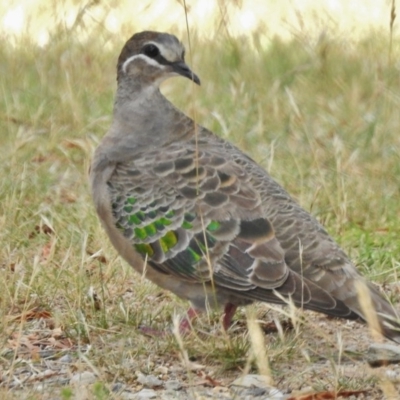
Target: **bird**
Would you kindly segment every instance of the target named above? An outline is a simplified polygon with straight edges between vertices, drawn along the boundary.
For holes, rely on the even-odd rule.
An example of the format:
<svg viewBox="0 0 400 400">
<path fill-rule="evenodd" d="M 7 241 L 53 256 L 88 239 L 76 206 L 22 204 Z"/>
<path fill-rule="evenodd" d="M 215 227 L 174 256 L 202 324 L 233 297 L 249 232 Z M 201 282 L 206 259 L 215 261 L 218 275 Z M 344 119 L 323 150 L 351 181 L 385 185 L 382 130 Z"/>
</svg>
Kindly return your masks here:
<svg viewBox="0 0 400 400">
<path fill-rule="evenodd" d="M 102 225 L 115 249 L 136 271 L 160 287 L 190 302 L 190 308 L 180 324 L 185 331 L 200 313 L 211 307 L 224 309 L 222 327 L 228 329 L 237 308 L 257 301 L 284 305 L 290 302 L 299 308 L 315 311 L 339 318 L 367 320 L 357 290 L 360 284 L 365 288 L 378 320 L 377 329 L 388 338 L 400 344 L 400 324 L 395 310 L 372 283 L 363 278 L 347 255 L 314 217 L 306 211 L 257 163 L 233 144 L 201 126 L 174 106 L 160 91 L 160 84 L 168 78 L 182 76 L 200 86 L 200 79 L 185 62 L 185 48 L 175 35 L 163 32 L 143 31 L 133 35 L 124 45 L 117 61 L 117 85 L 111 126 L 95 151 L 90 168 L 90 184 L 94 205 Z"/>
</svg>

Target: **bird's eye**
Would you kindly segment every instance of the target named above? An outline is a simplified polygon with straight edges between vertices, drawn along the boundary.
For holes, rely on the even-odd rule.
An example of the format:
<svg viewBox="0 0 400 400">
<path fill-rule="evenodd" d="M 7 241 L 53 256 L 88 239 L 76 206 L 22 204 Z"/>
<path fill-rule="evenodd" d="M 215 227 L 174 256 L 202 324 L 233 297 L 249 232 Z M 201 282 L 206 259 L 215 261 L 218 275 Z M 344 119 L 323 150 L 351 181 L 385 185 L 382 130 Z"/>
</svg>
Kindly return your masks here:
<svg viewBox="0 0 400 400">
<path fill-rule="evenodd" d="M 160 52 L 157 46 L 156 46 L 152 44 L 148 44 L 150 45 L 146 45 L 143 49 L 143 53 L 148 56 L 152 58 L 153 58 L 157 57 L 160 53 Z"/>
</svg>

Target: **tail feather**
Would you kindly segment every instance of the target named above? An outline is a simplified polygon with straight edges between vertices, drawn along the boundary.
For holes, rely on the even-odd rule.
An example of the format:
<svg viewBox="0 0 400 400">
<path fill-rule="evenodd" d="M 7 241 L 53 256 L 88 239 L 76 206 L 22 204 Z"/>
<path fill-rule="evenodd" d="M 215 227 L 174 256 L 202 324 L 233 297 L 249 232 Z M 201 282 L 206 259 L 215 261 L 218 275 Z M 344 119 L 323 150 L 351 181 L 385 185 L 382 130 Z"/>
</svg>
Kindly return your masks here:
<svg viewBox="0 0 400 400">
<path fill-rule="evenodd" d="M 350 319 L 355 319 L 359 318 L 367 322 L 371 329 L 380 333 L 390 340 L 400 344 L 400 318 L 391 304 L 381 296 L 377 289 L 371 284 L 365 281 L 362 277 L 358 276 L 357 279 L 351 278 L 347 280 L 346 285 L 342 286 L 341 290 L 337 290 L 333 293 L 329 293 L 317 284 L 303 277 L 302 278 L 292 271 L 288 280 L 294 279 L 298 286 L 301 278 L 302 284 L 307 286 L 309 295 L 306 302 L 302 301 L 298 291 L 294 292 L 292 296 L 286 294 L 285 285 L 275 291 L 265 289 L 258 287 L 242 293 L 235 292 L 236 297 L 241 297 L 240 295 L 248 299 L 276 304 L 285 304 L 291 300 L 297 307 L 322 313 L 339 318 Z M 281 293 L 285 293 L 285 296 L 279 293 L 282 288 Z"/>
</svg>

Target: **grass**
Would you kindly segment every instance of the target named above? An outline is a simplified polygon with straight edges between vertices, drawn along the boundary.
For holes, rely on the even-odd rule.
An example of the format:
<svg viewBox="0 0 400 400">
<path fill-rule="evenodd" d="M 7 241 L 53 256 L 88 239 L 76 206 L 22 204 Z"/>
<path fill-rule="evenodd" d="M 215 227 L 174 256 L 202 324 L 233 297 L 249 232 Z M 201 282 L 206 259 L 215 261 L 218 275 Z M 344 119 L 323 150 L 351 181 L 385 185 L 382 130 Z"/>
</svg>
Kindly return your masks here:
<svg viewBox="0 0 400 400">
<path fill-rule="evenodd" d="M 13 388 L 15 377 L 22 377 L 25 370 L 41 371 L 47 368 L 40 351 L 49 350 L 55 360 L 67 352 L 74 356 L 67 374 L 85 371 L 96 372 L 99 382 L 88 393 L 89 398 L 109 398 L 112 385 L 118 381 L 138 389 L 137 373 L 157 374 L 157 368 L 164 366 L 170 371 L 181 364 L 182 349 L 174 337 L 153 339 L 141 334 L 138 329 L 142 324 L 164 329 L 172 326 L 175 314 L 182 314 L 187 305 L 175 297 L 142 280 L 116 255 L 99 224 L 88 192 L 87 173 L 93 151 L 110 124 L 115 83 L 115 62 L 121 47 L 127 38 L 109 34 L 99 28 L 84 41 L 61 28 L 53 34 L 48 44 L 41 49 L 28 37 L 21 37 L 15 46 L 2 39 L 0 53 L 0 99 L 1 176 L 0 185 L 0 342 L 3 350 L 0 356 L 0 396 L 17 399 L 23 393 Z M 193 32 L 192 67 L 202 80 L 202 87 L 194 89 L 187 80 L 177 79 L 167 81 L 162 90 L 179 107 L 218 134 L 234 142 L 267 169 L 307 210 L 311 210 L 349 254 L 366 277 L 383 285 L 395 302 L 399 297 L 397 283 L 400 255 L 399 201 L 400 162 L 400 77 L 398 70 L 399 41 L 394 38 L 390 64 L 387 38 L 375 32 L 356 41 L 345 40 L 331 33 L 317 39 L 300 33 L 289 42 L 270 37 L 267 46 L 260 46 L 260 33 L 234 40 L 221 34 L 212 40 L 197 37 Z M 367 328 L 306 313 L 297 321 L 294 331 L 266 336 L 266 350 L 275 384 L 283 390 L 296 390 L 306 386 L 316 389 L 371 389 L 380 398 L 379 385 L 386 380 L 371 371 L 346 370 L 338 357 L 341 350 L 337 332 L 342 332 L 344 345 L 367 337 Z M 239 311 L 236 325 L 228 335 L 221 335 L 218 314 L 203 317 L 198 325 L 199 332 L 182 339 L 189 362 L 203 365 L 204 370 L 225 384 L 241 374 L 242 370 L 257 371 L 257 362 L 253 359 L 244 310 Z M 73 398 L 77 390 L 73 387 L 63 388 L 57 382 L 38 393 L 32 384 L 26 384 L 24 391 L 32 398 L 50 398 L 55 389 L 61 398 Z M 286 319 L 284 312 L 259 305 L 253 308 L 259 320 Z M 190 383 L 196 379 L 196 374 L 185 368 L 176 375 Z M 87 296 L 91 289 L 97 296 Z"/>
</svg>

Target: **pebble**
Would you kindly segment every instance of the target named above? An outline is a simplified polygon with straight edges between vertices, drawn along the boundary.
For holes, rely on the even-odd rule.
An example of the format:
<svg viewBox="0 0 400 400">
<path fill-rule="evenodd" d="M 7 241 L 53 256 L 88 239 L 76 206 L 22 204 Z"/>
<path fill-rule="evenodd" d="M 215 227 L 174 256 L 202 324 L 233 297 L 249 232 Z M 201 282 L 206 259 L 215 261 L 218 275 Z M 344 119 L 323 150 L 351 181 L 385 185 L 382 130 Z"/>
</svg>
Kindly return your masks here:
<svg viewBox="0 0 400 400">
<path fill-rule="evenodd" d="M 212 392 L 216 394 L 227 393 L 229 392 L 229 389 L 225 387 L 219 386 L 215 386 L 212 390 Z"/>
<path fill-rule="evenodd" d="M 283 393 L 276 388 L 271 386 L 269 383 L 269 378 L 265 376 L 253 374 L 249 374 L 236 379 L 236 380 L 231 383 L 231 387 L 235 393 L 238 398 L 245 399 L 250 399 L 263 396 L 270 400 L 283 400 L 285 396 Z"/>
<path fill-rule="evenodd" d="M 370 365 L 374 367 L 385 365 L 388 363 L 400 363 L 400 346 L 393 345 L 391 344 L 377 343 L 371 345 L 368 350 L 367 355 L 367 360 Z"/>
<path fill-rule="evenodd" d="M 61 363 L 71 363 L 73 361 L 72 357 L 68 354 L 63 355 L 65 356 L 60 357 L 58 361 Z"/>
<path fill-rule="evenodd" d="M 252 388 L 256 387 L 257 388 L 268 388 L 270 387 L 269 382 L 269 378 L 265 376 L 253 374 L 247 374 L 249 375 L 242 376 L 233 381 L 230 386 L 236 386 Z"/>
<path fill-rule="evenodd" d="M 388 370 L 385 372 L 385 376 L 386 375 L 388 379 L 393 380 L 398 379 L 399 375 L 400 374 L 396 371 L 392 370 Z"/>
<path fill-rule="evenodd" d="M 153 375 L 147 375 L 139 374 L 137 380 L 139 383 L 149 388 L 152 388 L 162 386 L 164 385 L 164 382 L 155 376 Z"/>
<path fill-rule="evenodd" d="M 180 381 L 176 380 L 169 380 L 167 381 L 166 381 L 164 385 L 165 385 L 165 389 L 168 390 L 173 391 L 177 391 L 181 389 L 182 388 L 182 384 Z"/>
<path fill-rule="evenodd" d="M 160 374 L 165 375 L 168 373 L 168 368 L 164 366 L 160 366 L 156 368 L 155 371 L 156 372 Z"/>
<path fill-rule="evenodd" d="M 138 400 L 143 400 L 152 399 L 157 397 L 157 393 L 154 390 L 150 389 L 142 389 L 140 392 L 136 393 L 135 398 Z"/>
<path fill-rule="evenodd" d="M 136 400 L 138 399 L 136 394 L 129 392 L 122 392 L 119 396 L 124 400 Z"/>
<path fill-rule="evenodd" d="M 47 387 L 43 384 L 41 383 L 35 386 L 34 387 L 35 390 L 40 392 L 44 390 Z"/>
<path fill-rule="evenodd" d="M 190 398 L 188 393 L 185 392 L 185 393 L 168 390 L 158 393 L 160 399 L 163 400 L 186 400 Z"/>
<path fill-rule="evenodd" d="M 118 383 L 113 384 L 111 389 L 112 391 L 112 392 L 116 393 L 120 392 L 124 390 L 125 386 L 124 384 L 120 383 L 116 382 Z"/>
<path fill-rule="evenodd" d="M 88 385 L 95 382 L 96 381 L 96 377 L 93 373 L 88 371 L 83 371 L 85 372 L 74 374 L 71 379 L 70 382 L 71 385 Z"/>
</svg>

